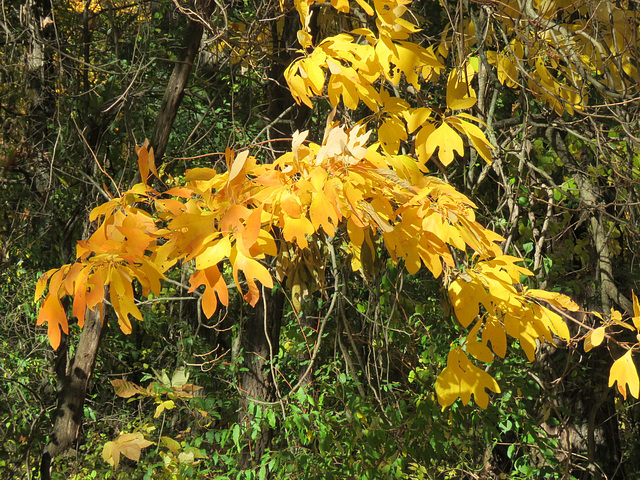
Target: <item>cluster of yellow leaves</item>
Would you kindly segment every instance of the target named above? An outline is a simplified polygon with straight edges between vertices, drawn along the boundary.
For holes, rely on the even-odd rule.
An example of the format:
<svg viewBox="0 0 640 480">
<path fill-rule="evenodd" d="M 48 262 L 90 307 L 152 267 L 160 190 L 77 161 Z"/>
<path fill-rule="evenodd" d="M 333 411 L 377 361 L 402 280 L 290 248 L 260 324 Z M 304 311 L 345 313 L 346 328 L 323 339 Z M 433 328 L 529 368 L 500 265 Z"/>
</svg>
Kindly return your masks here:
<svg viewBox="0 0 640 480">
<path fill-rule="evenodd" d="M 496 11 L 484 35 L 488 61 L 496 68 L 499 81 L 510 87 L 525 85 L 559 114 L 567 113 L 573 116 L 574 110 L 582 110 L 588 101 L 588 90 L 594 88 L 606 98 L 616 100 L 637 94 L 638 90 L 637 75 L 638 48 L 637 44 L 638 26 L 636 13 L 612 3 L 607 4 L 607 8 L 587 2 L 568 2 L 561 0 L 531 2 L 523 12 L 520 1 L 509 0 L 492 4 Z M 468 37 L 468 47 L 474 46 L 477 38 L 473 35 Z M 513 34 L 513 38 L 506 42 L 505 32 Z M 471 29 L 474 25 L 468 19 L 468 24 Z M 451 36 L 450 43 L 456 40 Z"/>
<path fill-rule="evenodd" d="M 611 313 L 605 321 L 600 315 L 596 315 L 604 321 L 602 325 L 588 332 L 584 339 L 584 349 L 587 352 L 602 344 L 607 336 L 607 330 L 611 330 L 616 327 L 621 327 L 635 334 L 637 342 L 632 345 L 624 345 L 627 350 L 627 352 L 617 359 L 614 363 L 610 371 L 609 382 L 609 388 L 617 383 L 617 387 L 621 395 L 626 399 L 627 397 L 627 387 L 632 396 L 636 398 L 640 398 L 640 379 L 637 369 L 633 360 L 633 351 L 640 349 L 640 303 L 634 292 L 633 295 L 633 308 L 634 314 L 628 321 L 624 321 L 621 313 L 612 308 Z"/>
<path fill-rule="evenodd" d="M 416 25 L 402 17 L 407 10 L 408 0 L 378 0 L 374 2 L 375 10 L 362 0 L 357 4 L 367 14 L 375 17 L 377 34 L 365 27 L 324 39 L 308 53 L 312 46 L 308 26 L 308 10 L 313 1 L 296 1 L 305 28 L 299 33 L 304 55 L 287 68 L 285 75 L 293 96 L 298 102 L 312 106 L 311 97 L 321 95 L 325 90 L 332 105 L 336 107 L 341 101 L 348 108 L 354 110 L 361 101 L 380 118 L 378 138 L 386 154 L 393 155 L 398 153 L 401 143 L 414 134 L 415 153 L 424 164 L 438 149 L 439 160 L 446 166 L 453 161 L 455 152 L 462 156 L 465 152 L 462 134 L 487 162 L 491 161 L 491 146 L 484 133 L 474 122 L 481 123 L 476 117 L 464 112 L 455 112 L 473 107 L 478 98 L 470 84 L 477 71 L 469 64 L 463 68 L 451 70 L 447 83 L 447 109 L 443 112 L 424 107 L 413 108 L 403 99 L 389 94 L 387 85 L 397 86 L 403 77 L 418 92 L 423 81 L 435 81 L 444 69 L 444 65 L 432 48 L 425 48 L 409 41 L 410 34 L 420 31 Z M 349 1 L 334 4 L 339 10 L 349 12 Z"/>
<path fill-rule="evenodd" d="M 578 311 L 578 306 L 567 297 L 562 294 L 533 289 L 523 289 L 519 287 L 521 276 L 532 276 L 531 271 L 515 264 L 522 259 L 505 255 L 499 255 L 492 258 L 478 261 L 475 265 L 458 274 L 448 287 L 448 294 L 457 319 L 464 328 L 476 322 L 463 343 L 464 351 L 483 363 L 492 363 L 495 355 L 503 358 L 507 351 L 507 335 L 518 340 L 530 362 L 535 359 L 536 342 L 553 342 L 554 335 L 566 341 L 570 338 L 569 329 L 559 314 L 542 304 L 541 300 L 559 311 Z M 484 386 L 495 392 L 499 391 L 496 383 L 489 375 L 473 366 L 465 356 L 462 348 L 456 347 L 450 355 L 447 367 L 438 378 L 436 388 L 440 404 L 445 408 L 459 397 L 467 402 L 472 392 L 477 403 L 485 409 L 487 402 Z"/>
<path fill-rule="evenodd" d="M 518 259 L 502 255 L 496 242 L 503 239 L 476 222 L 472 202 L 447 183 L 426 174 L 422 163 L 407 155 L 386 155 L 378 142 L 367 146 L 369 134 L 360 125 L 349 129 L 330 121 L 321 145 L 306 141 L 307 132 L 295 133 L 291 150 L 271 164 L 260 165 L 245 151 L 240 153 L 226 152 L 227 170 L 224 174 L 210 168 L 197 168 L 186 172 L 184 185 L 159 193 L 142 183 L 92 211 L 91 220 L 102 220 L 89 240 L 79 243 L 77 262 L 46 273 L 38 282 L 37 298 L 50 286 L 37 322 L 48 322 L 52 346 L 57 347 L 61 329 L 66 330 L 66 314 L 59 300 L 66 295 L 73 296 L 73 315 L 81 319 L 86 308 L 99 308 L 106 285 L 122 331 L 131 332 L 130 316 L 143 320 L 134 298 L 132 281 L 139 282 L 145 295 L 151 292 L 158 296 L 163 273 L 180 260 L 194 260 L 195 270 L 189 281 L 193 290 L 204 285 L 202 304 L 205 315 L 212 316 L 220 303 L 228 305 L 228 287 L 220 269 L 221 262 L 229 262 L 234 281 L 248 303 L 254 306 L 260 297 L 259 283 L 268 289 L 274 285 L 272 274 L 262 261 L 268 257 L 276 258 L 276 274 L 300 297 L 323 284 L 324 267 L 317 243 L 326 237 L 343 238 L 354 270 L 365 270 L 373 260 L 377 243 L 381 240 L 395 263 L 401 260 L 411 274 L 425 266 L 437 277 L 455 265 L 450 248 L 473 251 L 479 261 L 452 281 L 449 290 L 456 313 L 461 322 L 468 326 L 479 313 L 478 303 L 486 310 L 480 346 L 491 344 L 493 351 L 503 357 L 506 349 L 506 334 L 518 339 L 531 357 L 536 339 L 551 340 L 551 333 L 567 338 L 566 328 L 557 315 L 536 303 L 539 298 L 564 308 L 568 306 L 545 292 L 516 290 L 521 275 L 530 272 L 514 264 Z M 476 385 L 477 374 L 457 356 L 458 368 L 444 371 L 437 390 L 446 404 L 461 384 Z M 138 152 L 143 181 L 153 169 L 148 162 L 152 156 L 143 146 Z M 482 361 L 492 361 L 481 347 L 474 346 L 470 335 L 467 351 Z M 147 202 L 156 213 L 153 217 L 132 204 Z M 160 411 L 173 407 L 170 399 L 159 405 Z M 483 406 L 483 396 L 476 392 L 476 401 Z M 301 299 L 293 297 L 293 306 L 299 308 Z M 127 390 L 129 394 L 142 393 L 136 388 Z M 480 321 L 471 333 L 479 333 Z"/>
<path fill-rule="evenodd" d="M 57 348 L 60 342 L 61 330 L 68 335 L 67 315 L 60 300 L 68 295 L 73 297 L 73 316 L 77 318 L 79 326 L 83 327 L 86 309 L 101 309 L 106 290 L 116 313 L 123 333 L 131 333 L 130 315 L 142 321 L 142 315 L 135 303 L 132 282 L 137 279 L 143 289 L 143 295 L 153 292 L 157 296 L 160 292 L 160 281 L 163 277 L 162 271 L 145 252 L 154 248 L 157 240 L 156 233 L 157 229 L 154 219 L 146 212 L 133 206 L 134 203 L 150 200 L 150 194 L 143 183 L 134 187 L 123 196 L 112 200 L 94 209 L 89 217 L 91 221 L 100 220 L 100 225 L 88 240 L 77 242 L 77 262 L 47 272 L 37 281 L 35 299 L 41 298 L 48 284 L 49 292 L 40 308 L 37 324 L 48 323 L 48 335 L 53 347 Z"/>
</svg>

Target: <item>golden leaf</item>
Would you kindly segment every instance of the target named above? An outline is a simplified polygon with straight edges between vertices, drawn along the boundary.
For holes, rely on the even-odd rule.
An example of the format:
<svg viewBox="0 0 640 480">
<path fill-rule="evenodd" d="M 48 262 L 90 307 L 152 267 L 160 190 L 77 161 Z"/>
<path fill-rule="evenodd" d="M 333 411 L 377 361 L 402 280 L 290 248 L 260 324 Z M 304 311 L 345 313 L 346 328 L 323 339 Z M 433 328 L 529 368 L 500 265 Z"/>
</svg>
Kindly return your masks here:
<svg viewBox="0 0 640 480">
<path fill-rule="evenodd" d="M 137 385 L 124 379 L 115 379 L 110 382 L 114 388 L 116 395 L 123 398 L 129 398 L 141 392 L 141 388 Z"/>
<path fill-rule="evenodd" d="M 608 385 L 611 387 L 617 382 L 618 390 L 626 401 L 627 395 L 627 386 L 629 387 L 629 391 L 633 397 L 638 398 L 640 397 L 640 381 L 637 370 L 632 357 L 632 352 L 630 349 L 626 354 L 616 360 L 611 368 Z"/>
<path fill-rule="evenodd" d="M 444 122 L 430 134 L 426 141 L 427 145 L 426 148 L 429 158 L 436 148 L 439 148 L 438 156 L 441 162 L 447 167 L 454 159 L 454 152 L 457 152 L 461 157 L 464 153 L 464 145 L 461 137 L 445 122 Z"/>
<path fill-rule="evenodd" d="M 632 292 L 633 304 L 634 315 L 632 318 L 633 323 L 637 331 L 640 331 L 640 303 L 637 297 L 634 292 Z"/>
<path fill-rule="evenodd" d="M 238 274 L 241 270 L 245 277 L 247 283 L 248 291 L 244 296 L 245 300 L 254 308 L 260 296 L 255 280 L 258 280 L 265 288 L 273 288 L 273 280 L 268 270 L 258 261 L 245 256 L 237 251 L 233 261 L 233 276 L 236 284 L 240 290 L 240 283 Z"/>
<path fill-rule="evenodd" d="M 606 329 L 603 325 L 589 332 L 586 336 L 584 342 L 584 348 L 585 352 L 591 351 L 591 349 L 600 345 L 604 339 Z"/>
<path fill-rule="evenodd" d="M 465 405 L 469 403 L 473 394 L 475 401 L 481 408 L 486 409 L 488 405 L 489 397 L 487 390 L 490 390 L 496 393 L 500 393 L 500 389 L 497 383 L 488 373 L 472 364 L 460 347 L 456 347 L 449 352 L 447 363 L 447 367 L 441 372 L 436 381 L 436 392 L 438 397 L 438 401 L 444 409 L 460 398 Z"/>
<path fill-rule="evenodd" d="M 450 74 L 447 83 L 446 100 L 448 108 L 452 110 L 466 109 L 472 107 L 477 101 L 475 94 L 469 83 L 473 77 L 472 73 L 472 69 L 467 68 L 464 72 L 457 69 L 453 69 Z"/>
</svg>

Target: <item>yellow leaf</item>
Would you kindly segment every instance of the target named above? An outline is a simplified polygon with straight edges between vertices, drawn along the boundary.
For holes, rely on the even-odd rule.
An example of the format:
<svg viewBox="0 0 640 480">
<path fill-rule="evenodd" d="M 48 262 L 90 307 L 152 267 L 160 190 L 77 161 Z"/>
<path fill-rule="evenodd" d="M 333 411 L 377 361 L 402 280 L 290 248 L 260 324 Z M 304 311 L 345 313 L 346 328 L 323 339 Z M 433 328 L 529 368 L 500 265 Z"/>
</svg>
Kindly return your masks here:
<svg viewBox="0 0 640 480">
<path fill-rule="evenodd" d="M 438 156 L 441 162 L 447 167 L 454 159 L 454 152 L 457 152 L 461 157 L 464 153 L 464 144 L 461 137 L 444 121 L 427 139 L 427 151 L 433 152 L 437 148 L 439 148 Z"/>
<path fill-rule="evenodd" d="M 298 104 L 303 103 L 313 109 L 313 105 L 307 92 L 307 87 L 302 77 L 293 72 L 298 72 L 298 62 L 295 61 L 289 65 L 285 71 L 285 77 L 292 95 Z"/>
<path fill-rule="evenodd" d="M 294 218 L 284 215 L 284 226 L 282 231 L 284 239 L 288 242 L 296 241 L 300 248 L 306 248 L 308 244 L 306 237 L 306 235 L 311 235 L 315 232 L 313 224 L 304 215 L 299 218 Z"/>
<path fill-rule="evenodd" d="M 325 80 L 325 74 L 321 67 L 316 63 L 320 59 L 312 57 L 305 64 L 305 72 L 307 76 L 309 81 L 307 84 L 315 94 L 320 95 L 323 89 Z"/>
<path fill-rule="evenodd" d="M 465 405 L 469 403 L 472 394 L 474 397 L 475 401 L 481 408 L 486 409 L 488 405 L 489 397 L 487 390 L 490 390 L 496 393 L 500 393 L 500 389 L 497 383 L 488 373 L 472 364 L 460 347 L 456 347 L 449 352 L 447 363 L 447 367 L 441 372 L 436 381 L 436 392 L 438 397 L 438 401 L 444 409 L 460 398 Z"/>
<path fill-rule="evenodd" d="M 422 125 L 422 127 L 416 135 L 415 142 L 416 155 L 419 161 L 424 164 L 430 159 L 437 146 L 429 142 L 429 138 L 436 128 L 434 124 L 427 122 Z"/>
<path fill-rule="evenodd" d="M 170 400 L 167 400 L 162 402 L 157 406 L 154 414 L 154 418 L 158 418 L 162 413 L 165 409 L 168 410 L 174 409 L 175 405 L 174 401 Z"/>
<path fill-rule="evenodd" d="M 449 285 L 448 292 L 457 319 L 463 327 L 467 328 L 477 316 L 479 312 L 479 304 L 484 296 L 484 287 L 475 280 L 475 278 L 468 282 L 459 277 Z"/>
<path fill-rule="evenodd" d="M 229 170 L 228 179 L 228 183 L 230 184 L 234 183 L 234 181 L 244 170 L 247 159 L 249 155 L 248 150 L 244 150 L 235 157 L 232 162 Z"/>
<path fill-rule="evenodd" d="M 586 336 L 584 342 L 584 348 L 585 352 L 591 351 L 589 350 L 600 345 L 604 339 L 606 327 L 602 326 L 589 332 Z"/>
<path fill-rule="evenodd" d="M 471 143 L 480 156 L 490 165 L 492 161 L 492 157 L 490 149 L 494 148 L 489 142 L 480 128 L 469 122 L 462 120 L 456 116 L 454 117 L 448 117 L 447 121 L 459 131 L 468 137 Z M 475 117 L 468 116 L 472 119 Z"/>
<path fill-rule="evenodd" d="M 120 327 L 124 334 L 130 334 L 132 331 L 132 327 L 128 317 L 131 315 L 141 321 L 143 320 L 142 314 L 134 302 L 134 295 L 131 281 L 124 272 L 112 268 L 109 275 L 110 283 L 110 299 L 117 315 Z"/>
<path fill-rule="evenodd" d="M 419 127 L 426 123 L 432 113 L 431 109 L 424 107 L 402 111 L 403 115 L 407 123 L 407 133 L 413 133 Z"/>
<path fill-rule="evenodd" d="M 543 290 L 535 289 L 529 289 L 526 291 L 526 295 L 547 301 L 548 303 L 557 307 L 564 310 L 575 311 L 579 311 L 579 306 L 574 302 L 567 296 L 563 294 L 556 292 L 551 292 Z"/>
<path fill-rule="evenodd" d="M 378 131 L 378 137 L 382 145 L 385 152 L 390 155 L 394 155 L 398 153 L 401 141 L 407 140 L 407 133 L 403 122 L 396 116 L 390 116 L 385 118 Z"/>
<path fill-rule="evenodd" d="M 42 296 L 47 285 L 49 279 L 53 274 L 59 270 L 58 268 L 54 268 L 41 275 L 37 282 L 36 287 L 34 298 L 34 301 L 38 301 Z M 57 291 L 55 294 L 57 295 Z"/>
<path fill-rule="evenodd" d="M 364 11 L 367 15 L 372 16 L 374 15 L 374 11 L 371 6 L 366 3 L 365 0 L 356 0 L 356 2 Z"/>
<path fill-rule="evenodd" d="M 233 276 L 236 284 L 240 290 L 240 283 L 238 274 L 241 270 L 245 277 L 247 283 L 248 291 L 244 296 L 245 300 L 254 308 L 260 296 L 255 280 L 257 280 L 266 288 L 273 288 L 273 280 L 268 270 L 259 262 L 251 258 L 246 257 L 238 251 L 233 260 Z"/>
<path fill-rule="evenodd" d="M 632 291 L 634 316 L 633 315 L 632 320 L 636 329 L 636 330 L 640 331 L 640 303 L 634 291 L 633 293 Z"/>
<path fill-rule="evenodd" d="M 472 355 L 476 359 L 485 363 L 492 363 L 494 359 L 494 356 L 484 340 L 481 342 L 477 341 L 477 336 L 480 329 L 483 325 L 482 319 L 479 319 L 467 336 L 465 344 L 466 351 Z"/>
<path fill-rule="evenodd" d="M 491 343 L 491 348 L 494 353 L 502 358 L 505 357 L 507 349 L 507 340 L 504 326 L 500 322 L 500 321 L 489 315 L 485 323 L 482 334 L 482 339 L 485 344 Z"/>
<path fill-rule="evenodd" d="M 340 12 L 345 13 L 349 13 L 349 1 L 347 0 L 331 0 L 331 4 L 334 8 Z"/>
<path fill-rule="evenodd" d="M 613 384 L 617 382 L 618 390 L 626 401 L 627 395 L 627 386 L 629 387 L 629 391 L 633 397 L 638 398 L 640 397 L 640 380 L 638 376 L 637 370 L 632 357 L 632 352 L 630 349 L 626 354 L 614 362 L 610 372 L 609 382 L 608 384 L 610 388 Z"/>
<path fill-rule="evenodd" d="M 450 74 L 448 79 L 446 95 L 446 100 L 448 108 L 452 110 L 471 108 L 477 101 L 475 93 L 468 83 L 473 76 L 470 72 L 470 68 L 465 71 L 459 71 L 458 69 L 454 69 Z"/>
</svg>

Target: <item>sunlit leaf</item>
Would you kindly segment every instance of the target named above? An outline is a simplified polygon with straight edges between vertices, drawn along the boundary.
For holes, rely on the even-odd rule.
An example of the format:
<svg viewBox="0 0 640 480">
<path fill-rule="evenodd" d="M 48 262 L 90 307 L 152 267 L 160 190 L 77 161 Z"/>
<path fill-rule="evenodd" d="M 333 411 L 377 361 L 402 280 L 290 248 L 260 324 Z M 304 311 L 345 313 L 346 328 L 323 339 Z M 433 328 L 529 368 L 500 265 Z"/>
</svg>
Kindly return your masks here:
<svg viewBox="0 0 640 480">
<path fill-rule="evenodd" d="M 473 394 L 476 403 L 483 409 L 487 408 L 489 400 L 488 390 L 500 394 L 500 389 L 497 383 L 488 373 L 472 364 L 461 348 L 455 347 L 448 354 L 447 365 L 437 378 L 435 386 L 438 400 L 443 409 L 451 405 L 460 397 L 464 405 L 468 404 Z"/>
<path fill-rule="evenodd" d="M 591 349 L 600 345 L 604 339 L 606 329 L 603 325 L 589 332 L 586 336 L 584 342 L 584 348 L 585 352 L 591 351 Z"/>
<path fill-rule="evenodd" d="M 634 398 L 640 398 L 640 381 L 637 370 L 632 357 L 632 351 L 628 350 L 623 356 L 616 360 L 611 368 L 608 385 L 611 387 L 617 382 L 617 386 L 620 393 L 626 401 L 627 395 L 627 386 L 629 391 Z"/>
</svg>

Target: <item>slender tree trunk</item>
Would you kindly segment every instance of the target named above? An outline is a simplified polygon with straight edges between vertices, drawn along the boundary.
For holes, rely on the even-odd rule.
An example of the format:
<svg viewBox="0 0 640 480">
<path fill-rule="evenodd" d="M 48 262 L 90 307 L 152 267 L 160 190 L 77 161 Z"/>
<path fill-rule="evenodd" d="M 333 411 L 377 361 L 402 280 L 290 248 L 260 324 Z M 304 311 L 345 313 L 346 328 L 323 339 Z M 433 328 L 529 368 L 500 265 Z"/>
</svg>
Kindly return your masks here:
<svg viewBox="0 0 640 480">
<path fill-rule="evenodd" d="M 262 287 L 261 297 L 256 306 L 245 321 L 244 328 L 243 342 L 244 362 L 246 370 L 241 377 L 242 396 L 239 422 L 245 424 L 251 432 L 251 425 L 254 420 L 253 416 L 248 413 L 248 407 L 253 399 L 266 402 L 273 402 L 277 400 L 277 386 L 273 368 L 273 359 L 277 355 L 279 346 L 279 339 L 284 303 L 284 296 L 281 290 L 270 291 Z M 259 463 L 261 457 L 269 447 L 273 436 L 273 429 L 266 424 L 258 426 L 260 434 L 254 442 L 249 442 L 240 459 L 241 468 L 247 469 Z"/>
<path fill-rule="evenodd" d="M 166 151 L 170 133 L 176 117 L 178 109 L 182 101 L 189 78 L 197 55 L 200 49 L 204 28 L 203 24 L 198 19 L 189 19 L 182 49 L 179 54 L 165 92 L 152 136 L 151 145 L 154 150 L 156 162 L 160 164 Z M 196 12 L 202 19 L 207 19 L 211 16 L 216 4 L 214 0 L 197 0 L 195 6 Z"/>
<path fill-rule="evenodd" d="M 66 358 L 61 358 L 57 366 L 58 373 L 63 373 L 62 379 L 59 376 L 57 407 L 54 414 L 54 426 L 41 463 L 41 479 L 50 479 L 50 468 L 51 460 L 68 449 L 71 444 L 76 440 L 82 423 L 83 407 L 88 385 L 91 378 L 103 329 L 102 315 L 97 311 L 88 310 L 75 354 L 70 364 L 66 365 Z"/>
</svg>

